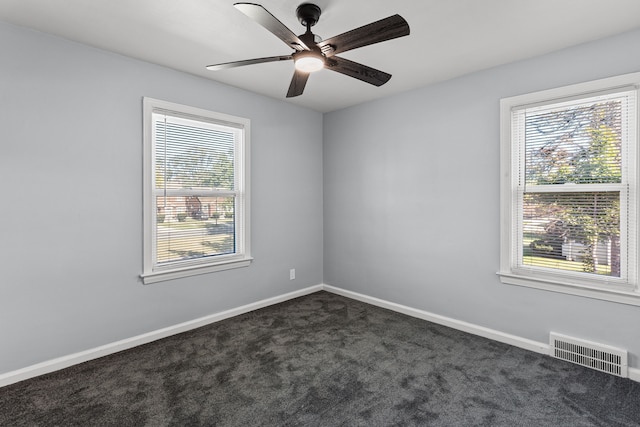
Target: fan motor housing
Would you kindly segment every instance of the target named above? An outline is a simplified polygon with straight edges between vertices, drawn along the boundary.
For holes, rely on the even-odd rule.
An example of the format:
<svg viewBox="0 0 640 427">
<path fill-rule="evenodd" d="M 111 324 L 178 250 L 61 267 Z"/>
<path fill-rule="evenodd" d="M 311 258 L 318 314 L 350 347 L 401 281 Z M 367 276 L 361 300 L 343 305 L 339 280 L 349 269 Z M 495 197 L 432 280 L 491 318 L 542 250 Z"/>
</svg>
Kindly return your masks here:
<svg viewBox="0 0 640 427">
<path fill-rule="evenodd" d="M 320 17 L 321 13 L 321 9 L 317 5 L 309 3 L 303 3 L 298 6 L 296 10 L 296 14 L 301 24 L 306 27 L 311 27 L 315 25 L 318 21 Z"/>
</svg>

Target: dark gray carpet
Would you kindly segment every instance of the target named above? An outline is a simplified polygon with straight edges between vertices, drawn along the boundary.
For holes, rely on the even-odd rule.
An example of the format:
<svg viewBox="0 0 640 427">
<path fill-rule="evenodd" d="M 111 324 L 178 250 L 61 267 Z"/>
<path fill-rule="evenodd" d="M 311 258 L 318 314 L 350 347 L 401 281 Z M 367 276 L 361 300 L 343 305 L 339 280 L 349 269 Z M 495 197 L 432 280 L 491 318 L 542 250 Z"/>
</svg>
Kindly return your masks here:
<svg viewBox="0 0 640 427">
<path fill-rule="evenodd" d="M 253 426 L 381 426 L 385 425 L 478 426 L 640 426 L 640 384 L 581 367 L 324 292 L 319 292 L 159 341 L 0 389 L 0 426 Z"/>
</svg>

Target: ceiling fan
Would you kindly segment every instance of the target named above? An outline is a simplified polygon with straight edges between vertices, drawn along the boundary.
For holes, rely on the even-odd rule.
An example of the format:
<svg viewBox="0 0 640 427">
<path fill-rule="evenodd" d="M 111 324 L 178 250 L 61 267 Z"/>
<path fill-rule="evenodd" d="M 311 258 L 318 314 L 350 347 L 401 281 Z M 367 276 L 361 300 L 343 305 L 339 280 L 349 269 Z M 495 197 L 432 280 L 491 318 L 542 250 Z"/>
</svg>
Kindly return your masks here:
<svg viewBox="0 0 640 427">
<path fill-rule="evenodd" d="M 381 86 L 391 78 L 390 74 L 340 57 L 335 54 L 361 47 L 408 35 L 410 31 L 408 23 L 399 15 L 394 15 L 322 41 L 311 32 L 311 27 L 317 23 L 322 11 L 316 4 L 304 3 L 298 6 L 296 13 L 301 24 L 306 27 L 306 33 L 297 36 L 262 6 L 254 3 L 235 3 L 234 7 L 261 25 L 296 51 L 289 55 L 267 57 L 210 65 L 205 68 L 212 70 L 219 70 L 254 64 L 290 60 L 294 60 L 295 70 L 286 97 L 294 97 L 302 94 L 310 74 L 323 68 L 338 72 L 376 86 Z"/>
</svg>

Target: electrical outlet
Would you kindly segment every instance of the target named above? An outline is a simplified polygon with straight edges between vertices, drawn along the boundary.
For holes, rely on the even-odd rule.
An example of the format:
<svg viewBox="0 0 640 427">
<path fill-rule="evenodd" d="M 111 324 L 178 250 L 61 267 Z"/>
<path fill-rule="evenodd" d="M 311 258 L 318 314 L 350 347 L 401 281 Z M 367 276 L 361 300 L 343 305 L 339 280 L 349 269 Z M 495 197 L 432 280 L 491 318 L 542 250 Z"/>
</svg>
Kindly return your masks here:
<svg viewBox="0 0 640 427">
<path fill-rule="evenodd" d="M 295 278 L 295 269 L 290 269 L 290 280 L 294 280 Z"/>
</svg>

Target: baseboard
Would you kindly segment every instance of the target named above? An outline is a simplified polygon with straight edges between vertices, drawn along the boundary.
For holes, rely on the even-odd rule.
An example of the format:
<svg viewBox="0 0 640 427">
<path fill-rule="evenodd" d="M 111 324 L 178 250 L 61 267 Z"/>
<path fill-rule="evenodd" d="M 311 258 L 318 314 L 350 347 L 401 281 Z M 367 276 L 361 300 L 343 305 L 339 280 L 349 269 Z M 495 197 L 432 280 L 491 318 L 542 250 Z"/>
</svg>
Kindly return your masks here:
<svg viewBox="0 0 640 427">
<path fill-rule="evenodd" d="M 49 373 L 81 363 L 102 357 L 177 334 L 259 309 L 305 295 L 317 292 L 323 289 L 323 285 L 316 285 L 307 288 L 266 299 L 239 307 L 210 315 L 147 333 L 83 351 L 47 361 L 6 373 L 0 375 L 0 387 L 12 384 L 41 375 Z"/>
<path fill-rule="evenodd" d="M 87 350 L 47 361 L 0 375 L 0 387 L 16 383 L 21 381 L 115 353 L 200 327 L 295 298 L 323 290 L 380 307 L 473 334 L 542 354 L 548 354 L 550 345 L 484 327 L 373 297 L 325 284 L 321 284 L 270 298 L 161 329 Z M 628 368 L 629 379 L 640 383 L 640 368 Z"/>
<path fill-rule="evenodd" d="M 535 341 L 466 322 L 435 314 L 422 310 L 410 307 L 354 292 L 329 285 L 323 284 L 323 290 L 380 307 L 449 327 L 483 337 L 518 347 L 543 354 L 548 354 L 549 350 L 549 344 Z"/>
<path fill-rule="evenodd" d="M 356 300 L 411 316 L 473 334 L 535 352 L 543 354 L 549 354 L 550 347 L 548 343 L 542 343 L 477 325 L 406 306 L 329 285 L 323 284 L 322 289 L 326 291 L 347 297 Z M 640 368 L 634 368 L 628 367 L 628 378 L 636 382 L 640 382 Z"/>
</svg>

